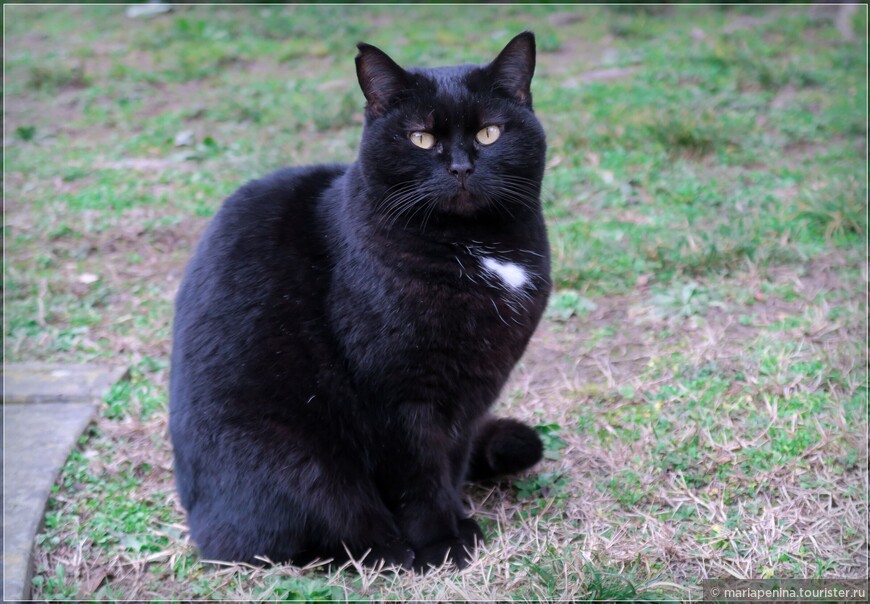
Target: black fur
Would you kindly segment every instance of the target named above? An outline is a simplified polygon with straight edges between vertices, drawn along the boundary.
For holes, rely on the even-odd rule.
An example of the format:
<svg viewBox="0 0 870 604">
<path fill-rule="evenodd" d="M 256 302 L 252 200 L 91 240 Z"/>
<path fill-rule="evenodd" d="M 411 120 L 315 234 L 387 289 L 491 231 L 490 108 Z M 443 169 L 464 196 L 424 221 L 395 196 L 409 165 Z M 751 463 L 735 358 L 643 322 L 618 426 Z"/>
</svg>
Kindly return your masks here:
<svg viewBox="0 0 870 604">
<path fill-rule="evenodd" d="M 531 108 L 530 82 L 534 68 L 534 37 L 526 32 L 514 38 L 491 65 L 403 70 L 380 50 L 361 43 L 356 65 L 359 81 L 368 102 L 358 161 L 348 166 L 329 165 L 283 170 L 247 184 L 227 199 L 207 229 L 189 265 L 177 298 L 171 373 L 170 419 L 177 483 L 193 536 L 205 558 L 253 562 L 256 555 L 301 564 L 317 557 L 341 559 L 370 552 L 364 561 L 422 569 L 449 560 L 462 567 L 482 535 L 475 521 L 467 518 L 459 493 L 469 471 L 479 478 L 521 470 L 539 461 L 542 446 L 534 431 L 518 422 L 492 419 L 486 414 L 538 324 L 550 290 L 548 244 L 539 202 L 545 151 L 545 135 Z M 413 146 L 408 133 L 420 130 L 434 134 L 437 144 L 428 150 Z M 487 124 L 500 127 L 500 139 L 488 146 L 475 141 L 475 134 Z M 516 288 L 516 271 L 500 276 L 487 262 L 520 268 L 525 280 Z"/>
</svg>

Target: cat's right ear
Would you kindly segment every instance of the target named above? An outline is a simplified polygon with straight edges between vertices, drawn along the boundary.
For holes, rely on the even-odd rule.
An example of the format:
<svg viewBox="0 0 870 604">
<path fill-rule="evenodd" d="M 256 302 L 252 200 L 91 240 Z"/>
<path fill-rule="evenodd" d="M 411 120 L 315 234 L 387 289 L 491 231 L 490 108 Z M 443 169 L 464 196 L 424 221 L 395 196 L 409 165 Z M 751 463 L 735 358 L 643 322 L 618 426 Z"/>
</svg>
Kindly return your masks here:
<svg viewBox="0 0 870 604">
<path fill-rule="evenodd" d="M 408 88 L 408 74 L 385 53 L 376 47 L 365 43 L 360 43 L 356 46 L 360 49 L 356 59 L 356 69 L 359 83 L 367 101 L 366 110 L 367 117 L 378 117 L 384 114 L 391 103 L 400 93 Z"/>
</svg>

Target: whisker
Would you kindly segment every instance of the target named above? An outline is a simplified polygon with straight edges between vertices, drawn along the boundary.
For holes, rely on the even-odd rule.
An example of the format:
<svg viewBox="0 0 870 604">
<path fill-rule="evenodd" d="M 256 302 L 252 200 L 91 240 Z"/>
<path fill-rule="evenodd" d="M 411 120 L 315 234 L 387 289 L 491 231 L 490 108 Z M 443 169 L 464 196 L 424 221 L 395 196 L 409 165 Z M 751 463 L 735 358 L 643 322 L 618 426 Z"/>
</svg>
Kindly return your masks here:
<svg viewBox="0 0 870 604">
<path fill-rule="evenodd" d="M 434 213 L 434 211 L 438 204 L 436 200 L 430 199 L 427 204 L 428 208 L 423 220 L 421 227 L 422 231 L 424 231 L 431 217 Z"/>
<path fill-rule="evenodd" d="M 408 227 L 412 219 L 421 211 L 425 211 L 423 223 L 423 228 L 437 204 L 432 196 L 434 189 L 418 181 L 412 181 L 393 186 L 376 206 L 380 214 L 379 223 L 383 228 L 392 229 L 402 217 L 406 218 L 404 229 Z"/>
</svg>

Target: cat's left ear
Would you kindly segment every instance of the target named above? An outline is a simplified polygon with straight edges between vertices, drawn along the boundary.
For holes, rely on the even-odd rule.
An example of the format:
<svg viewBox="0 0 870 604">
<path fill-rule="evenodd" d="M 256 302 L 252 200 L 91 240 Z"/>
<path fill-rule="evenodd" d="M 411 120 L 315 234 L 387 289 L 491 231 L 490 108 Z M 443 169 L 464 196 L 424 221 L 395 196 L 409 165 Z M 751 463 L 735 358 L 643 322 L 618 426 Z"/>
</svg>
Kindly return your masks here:
<svg viewBox="0 0 870 604">
<path fill-rule="evenodd" d="M 531 82 L 535 67 L 536 47 L 534 33 L 527 31 L 517 35 L 510 41 L 493 62 L 486 67 L 496 87 L 521 104 L 531 108 L 532 102 L 531 89 Z"/>
<path fill-rule="evenodd" d="M 378 117 L 384 114 L 391 103 L 399 94 L 408 88 L 408 74 L 385 53 L 376 47 L 365 43 L 360 43 L 356 46 L 360 49 L 356 59 L 356 68 L 359 84 L 367 100 L 366 113 L 373 117 Z"/>
</svg>

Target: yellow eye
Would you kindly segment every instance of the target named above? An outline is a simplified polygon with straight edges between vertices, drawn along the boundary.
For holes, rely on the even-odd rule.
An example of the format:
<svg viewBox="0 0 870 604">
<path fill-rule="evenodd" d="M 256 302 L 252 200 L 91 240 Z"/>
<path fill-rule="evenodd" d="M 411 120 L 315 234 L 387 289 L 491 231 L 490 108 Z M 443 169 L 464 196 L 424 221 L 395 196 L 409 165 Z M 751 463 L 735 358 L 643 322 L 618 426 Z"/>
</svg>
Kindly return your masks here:
<svg viewBox="0 0 870 604">
<path fill-rule="evenodd" d="M 423 149 L 429 149 L 433 147 L 435 142 L 434 136 L 426 132 L 416 131 L 410 133 L 409 137 L 411 142 L 415 145 Z"/>
<path fill-rule="evenodd" d="M 475 135 L 478 142 L 484 145 L 489 145 L 495 142 L 500 136 L 501 131 L 498 126 L 491 125 L 482 129 Z"/>
</svg>

